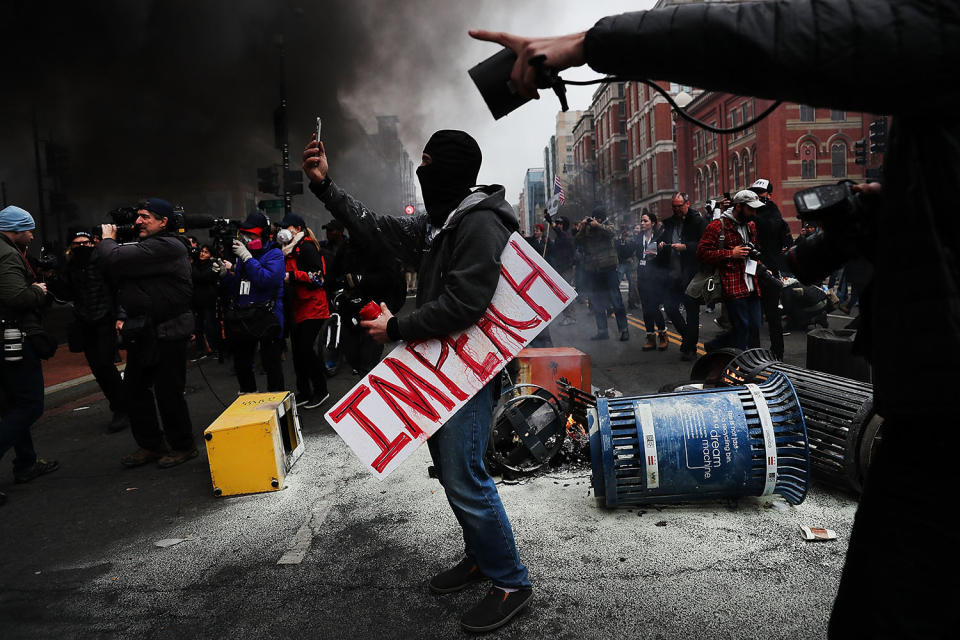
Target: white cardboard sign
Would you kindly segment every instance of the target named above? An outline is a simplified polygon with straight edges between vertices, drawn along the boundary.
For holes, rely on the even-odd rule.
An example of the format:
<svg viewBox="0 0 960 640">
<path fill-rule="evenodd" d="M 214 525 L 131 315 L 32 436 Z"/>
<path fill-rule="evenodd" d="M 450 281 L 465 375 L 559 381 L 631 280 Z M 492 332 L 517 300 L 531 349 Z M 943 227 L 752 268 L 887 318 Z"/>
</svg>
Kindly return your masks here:
<svg viewBox="0 0 960 640">
<path fill-rule="evenodd" d="M 495 375 L 575 298 L 577 292 L 517 233 L 513 232 L 501 256 L 501 277 L 490 305 L 482 318 L 466 330 L 443 338 L 409 343 L 402 342 L 326 413 L 325 418 L 372 473 L 381 479 L 387 476 L 432 435 Z"/>
</svg>

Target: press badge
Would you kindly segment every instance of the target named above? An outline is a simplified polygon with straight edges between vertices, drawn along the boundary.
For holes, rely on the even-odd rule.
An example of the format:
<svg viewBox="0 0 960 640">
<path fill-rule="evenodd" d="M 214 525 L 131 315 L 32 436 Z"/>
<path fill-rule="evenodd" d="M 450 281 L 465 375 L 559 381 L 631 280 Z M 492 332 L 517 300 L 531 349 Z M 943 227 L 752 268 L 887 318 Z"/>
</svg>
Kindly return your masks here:
<svg viewBox="0 0 960 640">
<path fill-rule="evenodd" d="M 752 276 L 756 275 L 758 263 L 756 260 L 750 259 L 746 259 L 746 266 L 745 270 L 746 274 Z"/>
<path fill-rule="evenodd" d="M 251 290 L 251 282 L 247 280 L 241 280 L 239 290 L 239 295 L 249 295 Z"/>
</svg>

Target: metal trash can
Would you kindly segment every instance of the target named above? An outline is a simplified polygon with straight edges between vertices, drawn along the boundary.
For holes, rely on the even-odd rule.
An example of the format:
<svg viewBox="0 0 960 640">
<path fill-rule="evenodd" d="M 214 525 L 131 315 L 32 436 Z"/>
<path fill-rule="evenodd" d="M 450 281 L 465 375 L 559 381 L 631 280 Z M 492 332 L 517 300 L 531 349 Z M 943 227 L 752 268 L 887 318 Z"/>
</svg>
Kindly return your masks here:
<svg viewBox="0 0 960 640">
<path fill-rule="evenodd" d="M 864 357 L 853 354 L 853 345 L 856 335 L 856 330 L 840 329 L 836 330 L 819 328 L 807 332 L 806 368 L 868 383 L 872 381 L 871 369 L 869 364 Z"/>
<path fill-rule="evenodd" d="M 625 505 L 778 494 L 794 505 L 805 500 L 809 478 L 809 459 L 804 419 L 792 385 L 786 377 L 776 374 L 763 384 L 624 398 L 597 398 L 597 406 L 588 411 L 593 488 L 596 497 L 608 507 Z"/>
<path fill-rule="evenodd" d="M 778 372 L 788 377 L 796 391 L 806 422 L 809 440 L 811 467 L 815 479 L 860 493 L 876 445 L 879 441 L 882 421 L 873 411 L 873 389 L 871 384 L 780 362 L 770 351 L 763 349 L 750 349 L 731 360 L 724 373 L 724 382 L 733 385 L 762 382 Z"/>
</svg>

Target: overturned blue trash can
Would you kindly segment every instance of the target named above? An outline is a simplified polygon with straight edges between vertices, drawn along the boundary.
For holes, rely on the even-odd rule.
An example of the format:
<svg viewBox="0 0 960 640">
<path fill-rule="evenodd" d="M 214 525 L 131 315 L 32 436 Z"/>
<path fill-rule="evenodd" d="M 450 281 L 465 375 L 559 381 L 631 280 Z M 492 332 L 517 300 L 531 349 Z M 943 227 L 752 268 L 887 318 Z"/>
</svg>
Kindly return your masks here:
<svg viewBox="0 0 960 640">
<path fill-rule="evenodd" d="M 588 413 L 594 495 L 607 507 L 778 494 L 794 506 L 804 501 L 809 486 L 810 466 L 806 427 L 797 396 L 790 381 L 779 372 L 760 384 L 634 397 L 597 398 L 597 406 Z"/>
</svg>

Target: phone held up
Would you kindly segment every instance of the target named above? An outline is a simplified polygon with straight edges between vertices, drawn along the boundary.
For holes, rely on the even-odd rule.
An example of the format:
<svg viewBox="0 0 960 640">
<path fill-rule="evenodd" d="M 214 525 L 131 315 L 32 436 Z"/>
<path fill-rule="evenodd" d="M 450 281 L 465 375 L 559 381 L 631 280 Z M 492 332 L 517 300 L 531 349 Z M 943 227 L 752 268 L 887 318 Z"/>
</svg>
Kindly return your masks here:
<svg viewBox="0 0 960 640">
<path fill-rule="evenodd" d="M 316 131 L 315 133 L 317 142 L 318 141 L 320 141 L 321 137 L 321 118 L 317 116 L 316 121 Z"/>
</svg>

